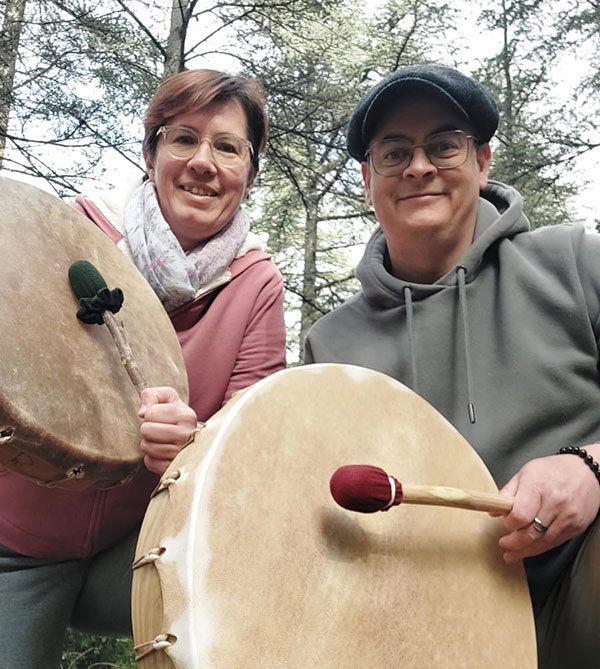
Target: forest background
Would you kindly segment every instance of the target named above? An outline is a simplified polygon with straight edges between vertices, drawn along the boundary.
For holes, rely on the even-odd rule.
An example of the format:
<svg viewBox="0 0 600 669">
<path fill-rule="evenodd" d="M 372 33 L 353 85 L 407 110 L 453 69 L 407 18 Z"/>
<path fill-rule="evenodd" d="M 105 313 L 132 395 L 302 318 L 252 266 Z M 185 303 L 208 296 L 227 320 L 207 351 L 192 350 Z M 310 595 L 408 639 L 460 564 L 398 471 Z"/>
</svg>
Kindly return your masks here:
<svg viewBox="0 0 600 669">
<path fill-rule="evenodd" d="M 0 163 L 2 175 L 33 183 L 64 198 L 115 186 L 141 173 L 142 118 L 148 101 L 162 78 L 185 68 L 209 67 L 259 77 L 266 91 L 272 132 L 248 212 L 285 277 L 289 363 L 301 362 L 301 340 L 316 318 L 334 308 L 356 290 L 353 269 L 376 222 L 364 201 L 359 167 L 345 152 L 345 129 L 350 110 L 365 91 L 386 74 L 409 62 L 435 62 L 452 65 L 476 77 L 495 95 L 500 111 L 500 128 L 494 143 L 492 176 L 516 187 L 525 197 L 525 210 L 533 226 L 579 221 L 591 229 L 600 229 L 596 204 L 600 180 L 597 167 L 600 143 L 600 7 L 598 0 L 491 0 L 484 6 L 464 0 L 374 0 L 365 4 L 342 0 L 3 0 L 0 4 Z M 129 641 L 70 634 L 63 667 L 133 667 Z"/>
</svg>

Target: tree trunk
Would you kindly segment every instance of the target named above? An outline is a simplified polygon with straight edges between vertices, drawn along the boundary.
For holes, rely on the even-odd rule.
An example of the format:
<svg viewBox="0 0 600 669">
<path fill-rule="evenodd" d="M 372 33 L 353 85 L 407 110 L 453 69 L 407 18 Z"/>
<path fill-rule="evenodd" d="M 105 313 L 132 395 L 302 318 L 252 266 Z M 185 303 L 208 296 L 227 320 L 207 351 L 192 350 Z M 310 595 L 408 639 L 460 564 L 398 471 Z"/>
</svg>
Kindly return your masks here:
<svg viewBox="0 0 600 669">
<path fill-rule="evenodd" d="M 308 196 L 304 238 L 304 253 L 301 314 L 299 349 L 299 360 L 302 365 L 304 361 L 304 353 L 303 346 L 306 335 L 315 318 L 315 306 L 317 299 L 316 291 L 317 269 L 316 261 L 318 236 L 318 204 L 315 197 Z"/>
<path fill-rule="evenodd" d="M 0 169 L 2 166 L 5 150 L 9 116 L 13 97 L 12 92 L 18 54 L 18 49 L 23 23 L 26 0 L 6 0 L 4 20 L 0 34 Z"/>
<path fill-rule="evenodd" d="M 190 0 L 173 0 L 171 14 L 169 34 L 166 47 L 166 54 L 164 71 L 163 76 L 164 78 L 182 71 L 185 67 L 185 57 L 184 50 L 185 40 L 189 18 L 189 10 Z"/>
<path fill-rule="evenodd" d="M 510 147 L 511 155 L 513 155 L 514 143 L 513 89 L 511 68 L 512 64 L 512 52 L 509 38 L 510 22 L 506 2 L 502 2 L 502 21 L 503 37 L 502 60 L 502 68 L 504 76 L 504 92 L 502 104 L 503 120 L 503 134 Z"/>
</svg>

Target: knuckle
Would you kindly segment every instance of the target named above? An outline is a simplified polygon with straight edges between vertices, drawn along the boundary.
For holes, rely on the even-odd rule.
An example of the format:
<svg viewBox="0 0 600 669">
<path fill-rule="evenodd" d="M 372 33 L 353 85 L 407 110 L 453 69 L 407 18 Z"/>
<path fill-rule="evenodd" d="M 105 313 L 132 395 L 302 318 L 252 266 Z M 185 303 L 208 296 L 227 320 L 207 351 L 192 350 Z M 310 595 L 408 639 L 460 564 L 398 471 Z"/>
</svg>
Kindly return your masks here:
<svg viewBox="0 0 600 669">
<path fill-rule="evenodd" d="M 175 403 L 175 402 L 179 401 L 179 396 L 177 392 L 174 388 L 167 386 L 162 386 L 156 389 L 159 393 L 161 397 L 163 402 L 171 402 Z"/>
<path fill-rule="evenodd" d="M 151 440 L 152 437 L 155 430 L 155 426 L 151 423 L 147 422 L 143 422 L 140 426 L 140 434 L 143 440 Z"/>
<path fill-rule="evenodd" d="M 566 514 L 564 514 L 562 519 L 565 530 L 571 533 L 578 533 L 584 530 L 586 525 L 584 515 L 577 509 L 570 508 Z"/>
<path fill-rule="evenodd" d="M 153 458 L 155 457 L 157 448 L 155 443 L 147 441 L 148 440 L 143 440 L 140 444 L 140 450 L 144 453 L 146 457 Z"/>
<path fill-rule="evenodd" d="M 529 526 L 525 531 L 527 535 L 528 539 L 528 543 L 535 542 L 536 544 L 544 540 L 545 533 L 540 532 L 540 531 L 535 529 L 533 526 Z"/>
<path fill-rule="evenodd" d="M 177 449 L 177 450 L 181 450 L 182 447 L 187 443 L 190 438 L 190 433 L 186 430 L 182 430 L 177 433 L 177 435 L 173 438 L 173 442 Z"/>
<path fill-rule="evenodd" d="M 515 530 L 526 527 L 530 521 L 527 513 L 518 509 L 514 511 L 506 517 L 506 525 L 510 528 Z"/>
</svg>

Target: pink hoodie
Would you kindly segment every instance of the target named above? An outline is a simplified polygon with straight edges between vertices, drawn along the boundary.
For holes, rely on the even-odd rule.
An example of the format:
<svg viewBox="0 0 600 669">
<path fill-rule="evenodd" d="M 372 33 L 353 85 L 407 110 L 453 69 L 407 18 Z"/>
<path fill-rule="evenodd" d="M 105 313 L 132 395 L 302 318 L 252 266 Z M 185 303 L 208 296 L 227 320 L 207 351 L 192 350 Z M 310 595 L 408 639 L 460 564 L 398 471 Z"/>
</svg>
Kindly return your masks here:
<svg viewBox="0 0 600 669">
<path fill-rule="evenodd" d="M 231 277 L 229 281 L 198 297 L 172 314 L 171 319 L 179 337 L 189 378 L 190 402 L 200 421 L 205 421 L 225 403 L 233 393 L 285 367 L 285 331 L 283 317 L 283 282 L 280 274 L 268 255 L 254 248 L 233 261 L 230 267 Z M 145 469 L 128 484 L 110 489 L 80 492 L 44 487 L 20 475 L 0 467 L 0 543 L 12 550 L 29 556 L 56 560 L 85 557 L 99 552 L 119 541 L 141 522 L 152 490 L 159 478 Z M 122 236 L 90 199 L 79 196 L 74 206 L 92 220 L 116 243 Z"/>
</svg>

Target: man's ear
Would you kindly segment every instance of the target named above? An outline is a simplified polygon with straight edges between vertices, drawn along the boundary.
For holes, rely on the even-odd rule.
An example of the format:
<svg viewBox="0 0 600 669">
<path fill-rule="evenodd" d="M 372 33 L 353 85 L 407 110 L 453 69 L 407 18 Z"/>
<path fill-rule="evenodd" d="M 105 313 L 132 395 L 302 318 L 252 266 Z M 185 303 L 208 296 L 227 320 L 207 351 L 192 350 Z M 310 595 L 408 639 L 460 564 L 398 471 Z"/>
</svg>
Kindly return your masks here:
<svg viewBox="0 0 600 669">
<path fill-rule="evenodd" d="M 476 158 L 479 170 L 479 185 L 481 191 L 487 184 L 492 155 L 491 149 L 489 143 L 486 143 L 479 146 L 476 153 Z"/>
<path fill-rule="evenodd" d="M 154 176 L 154 172 L 153 161 L 148 152 L 144 150 L 143 156 L 146 167 L 146 172 L 150 180 L 152 180 Z"/>
<path fill-rule="evenodd" d="M 371 175 L 368 163 L 366 160 L 361 163 L 361 168 L 364 186 L 365 192 L 365 199 L 368 205 L 373 206 L 371 194 Z"/>
</svg>

